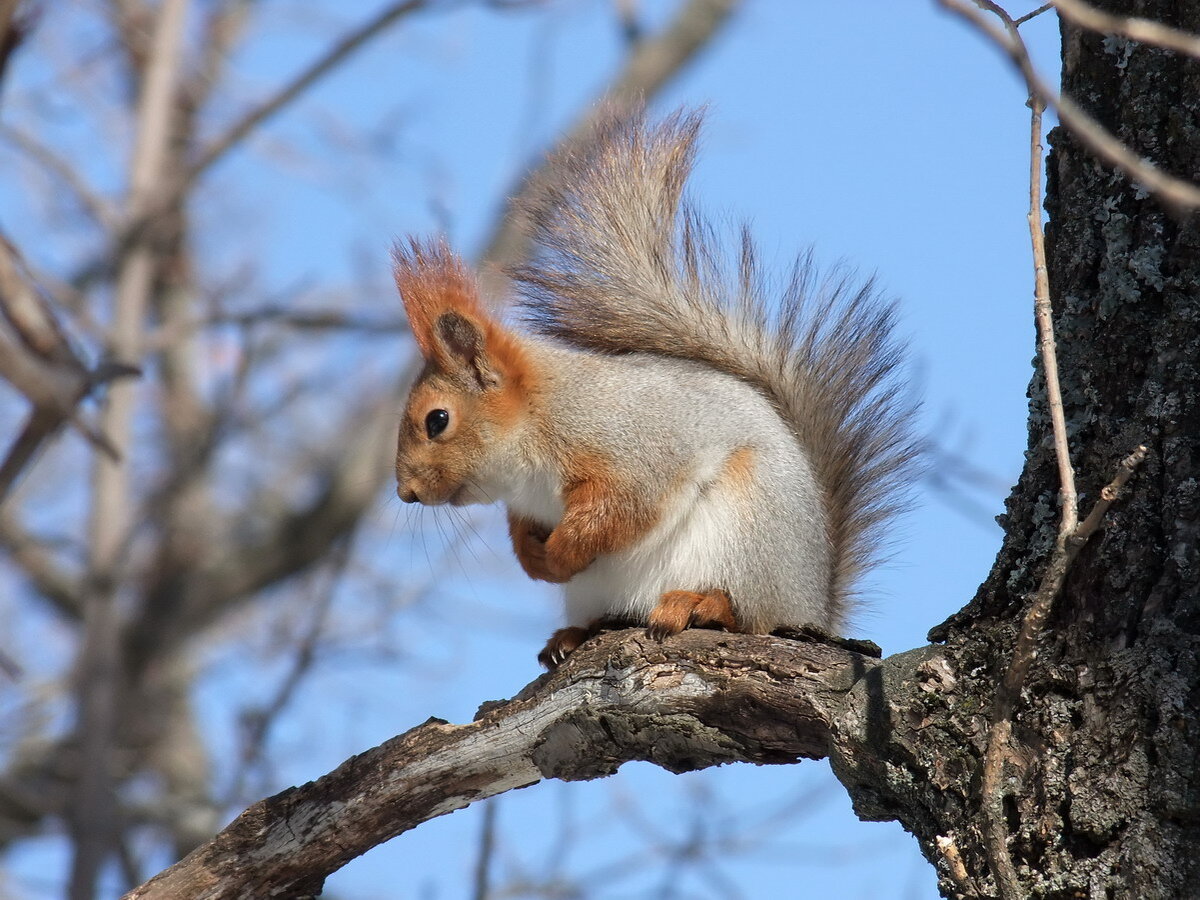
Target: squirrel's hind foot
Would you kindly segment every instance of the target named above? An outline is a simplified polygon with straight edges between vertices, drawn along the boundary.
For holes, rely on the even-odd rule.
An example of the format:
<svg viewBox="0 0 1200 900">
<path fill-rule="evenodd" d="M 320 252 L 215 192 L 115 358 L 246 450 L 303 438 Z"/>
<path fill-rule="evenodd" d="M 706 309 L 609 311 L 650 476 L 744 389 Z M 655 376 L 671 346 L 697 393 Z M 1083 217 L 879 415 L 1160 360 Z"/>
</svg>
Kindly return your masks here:
<svg viewBox="0 0 1200 900">
<path fill-rule="evenodd" d="M 706 592 L 683 591 L 672 591 L 664 593 L 649 617 L 647 633 L 653 639 L 661 641 L 688 628 L 720 628 L 732 632 L 740 631 L 733 611 L 731 599 L 725 590 L 715 589 Z"/>
</svg>

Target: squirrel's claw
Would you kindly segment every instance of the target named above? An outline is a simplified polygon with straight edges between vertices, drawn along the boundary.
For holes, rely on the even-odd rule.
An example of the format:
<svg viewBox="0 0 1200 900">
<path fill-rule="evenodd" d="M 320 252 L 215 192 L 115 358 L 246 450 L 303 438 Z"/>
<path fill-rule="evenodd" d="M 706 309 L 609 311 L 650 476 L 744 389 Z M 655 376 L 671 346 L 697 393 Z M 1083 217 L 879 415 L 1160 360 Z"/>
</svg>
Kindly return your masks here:
<svg viewBox="0 0 1200 900">
<path fill-rule="evenodd" d="M 587 629 L 576 625 L 559 629 L 553 633 L 538 656 L 538 662 L 551 672 L 557 669 L 575 649 L 579 647 L 592 633 Z"/>
</svg>

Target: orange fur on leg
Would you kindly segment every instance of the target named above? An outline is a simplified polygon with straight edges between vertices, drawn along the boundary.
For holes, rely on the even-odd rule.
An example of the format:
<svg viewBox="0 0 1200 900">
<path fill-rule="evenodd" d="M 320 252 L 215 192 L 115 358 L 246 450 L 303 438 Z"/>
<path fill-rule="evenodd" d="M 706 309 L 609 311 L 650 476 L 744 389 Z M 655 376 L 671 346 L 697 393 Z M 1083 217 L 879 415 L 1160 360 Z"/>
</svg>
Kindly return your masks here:
<svg viewBox="0 0 1200 900">
<path fill-rule="evenodd" d="M 617 552 L 633 544 L 657 522 L 658 511 L 637 487 L 625 484 L 615 474 L 615 465 L 603 456 L 580 454 L 569 461 L 570 470 L 581 474 L 568 480 L 564 490 L 564 515 L 545 542 L 546 568 L 556 578 L 564 582 L 587 567 L 598 555 Z"/>
<path fill-rule="evenodd" d="M 716 589 L 707 592 L 671 591 L 663 594 L 649 618 L 647 633 L 653 638 L 660 641 L 689 627 L 708 628 L 720 628 L 732 632 L 740 631 L 734 614 L 730 597 L 724 590 Z"/>
</svg>

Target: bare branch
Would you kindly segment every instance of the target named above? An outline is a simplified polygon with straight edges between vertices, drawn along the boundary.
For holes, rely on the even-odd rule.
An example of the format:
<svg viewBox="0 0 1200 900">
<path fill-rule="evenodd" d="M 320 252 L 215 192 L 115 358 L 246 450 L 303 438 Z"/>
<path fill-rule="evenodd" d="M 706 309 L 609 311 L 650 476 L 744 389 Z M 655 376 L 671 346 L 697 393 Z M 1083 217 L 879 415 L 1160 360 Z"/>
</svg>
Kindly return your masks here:
<svg viewBox="0 0 1200 900">
<path fill-rule="evenodd" d="M 255 708 L 244 710 L 239 717 L 242 735 L 238 766 L 233 776 L 228 794 L 230 800 L 222 805 L 227 808 L 234 803 L 243 802 L 243 789 L 251 771 L 262 760 L 271 731 L 279 717 L 292 702 L 300 686 L 315 664 L 332 605 L 336 589 L 350 557 L 353 541 L 352 537 L 337 546 L 331 555 L 330 571 L 315 588 L 316 599 L 308 623 L 292 652 L 286 673 L 267 702 Z"/>
<path fill-rule="evenodd" d="M 58 561 L 48 552 L 44 541 L 29 533 L 10 511 L 0 509 L 0 546 L 8 551 L 10 559 L 17 564 L 37 592 L 69 620 L 81 620 L 83 612 L 80 586 L 78 576 L 64 571 Z"/>
<path fill-rule="evenodd" d="M 11 125 L 1 125 L 0 136 L 40 166 L 56 180 L 70 191 L 77 201 L 80 208 L 94 222 L 107 231 L 114 229 L 118 221 L 118 216 L 110 201 L 94 191 L 84 178 L 82 169 L 57 154 L 54 150 L 31 135 Z"/>
<path fill-rule="evenodd" d="M 1004 814 L 1002 781 L 1005 763 L 1008 759 L 1013 715 L 1020 700 L 1021 690 L 1036 654 L 1036 643 L 1063 585 L 1067 574 L 1079 551 L 1094 532 L 1121 488 L 1147 456 L 1148 448 L 1141 445 L 1120 463 L 1115 479 L 1102 490 L 1100 498 L 1083 524 L 1068 532 L 1060 533 L 1038 588 L 1022 622 L 1005 676 L 997 687 L 993 702 L 992 722 L 989 729 L 980 788 L 985 825 L 984 834 L 990 864 L 1003 900 L 1020 900 L 1025 896 L 1007 848 L 1007 827 Z"/>
<path fill-rule="evenodd" d="M 949 836 L 939 836 L 936 840 L 936 844 L 946 862 L 947 869 L 952 879 L 964 897 L 973 898 L 980 896 L 975 888 L 953 837 Z"/>
<path fill-rule="evenodd" d="M 408 321 L 401 316 L 367 317 L 336 309 L 299 309 L 292 305 L 271 304 L 243 312 L 217 312 L 207 316 L 183 322 L 171 329 L 163 328 L 151 336 L 155 346 L 165 346 L 177 340 L 183 335 L 212 325 L 233 325 L 244 327 L 269 324 L 301 331 L 337 331 L 389 336 L 408 333 Z"/>
<path fill-rule="evenodd" d="M 1117 169 L 1152 193 L 1165 205 L 1180 214 L 1200 205 L 1200 187 L 1166 173 L 1144 159 L 1127 147 L 1066 95 L 1060 95 L 1043 80 L 1034 67 L 1026 46 L 1010 17 L 1004 16 L 1011 25 L 1006 31 L 998 28 L 977 8 L 964 0 L 938 0 L 939 4 L 967 20 L 1005 52 L 1020 72 L 1030 92 L 1056 112 L 1061 123 L 1101 161 Z M 998 8 L 994 3 L 980 4 L 993 11 Z"/>
<path fill-rule="evenodd" d="M 83 644 L 79 652 L 77 728 L 82 756 L 89 764 L 81 768 L 69 819 L 74 851 L 68 889 L 71 900 L 91 900 L 98 876 L 114 844 L 113 823 L 117 821 L 113 786 L 121 626 L 115 597 L 118 572 L 132 527 L 133 510 L 128 456 L 118 461 L 99 455 L 95 460 L 89 528 L 88 591 Z M 130 167 L 128 209 L 130 217 L 141 217 L 163 183 L 172 128 L 175 95 L 182 58 L 181 48 L 189 0 L 166 0 L 156 8 L 154 31 L 137 109 L 137 130 Z M 108 352 L 117 363 L 139 364 L 142 348 L 142 335 L 155 264 L 152 249 L 144 239 L 133 246 L 120 265 L 115 292 L 114 317 L 108 340 Z M 102 413 L 102 427 L 124 455 L 131 445 L 134 396 L 132 384 L 117 382 L 109 392 Z"/>
<path fill-rule="evenodd" d="M 185 897 L 224 898 L 265 895 L 311 896 L 318 893 L 326 876 L 365 851 L 427 820 L 503 792 L 550 778 L 577 780 L 608 776 L 627 760 L 647 760 L 677 773 L 737 760 L 776 765 L 843 752 L 832 735 L 844 707 L 866 699 L 853 688 L 882 662 L 830 645 L 798 643 L 779 638 L 690 631 L 659 645 L 638 629 L 604 636 L 585 645 L 559 670 L 532 683 L 512 701 L 485 704 L 474 723 L 456 726 L 434 719 L 348 761 L 325 777 L 255 804 L 210 842 L 127 896 L 127 900 Z"/>
<path fill-rule="evenodd" d="M 474 874 L 472 900 L 488 900 L 491 895 L 491 866 L 495 848 L 497 809 L 498 799 L 494 799 L 483 808 L 483 821 L 481 827 L 479 849 Z"/>
<path fill-rule="evenodd" d="M 244 536 L 245 527 L 238 522 L 212 523 L 210 531 L 228 535 L 231 539 L 214 550 L 213 558 L 198 564 L 183 584 L 168 576 L 148 591 L 142 614 L 130 625 L 125 639 L 127 658 L 133 671 L 173 650 L 267 588 L 322 562 L 330 549 L 353 533 L 366 509 L 377 499 L 394 453 L 394 421 L 388 413 L 398 407 L 411 372 L 398 377 L 396 391 L 374 399 L 340 430 L 352 438 L 313 475 L 325 486 L 310 502 L 281 510 L 249 537 Z"/>
<path fill-rule="evenodd" d="M 1053 5 L 1064 18 L 1084 28 L 1103 33 L 1118 35 L 1142 43 L 1176 51 L 1200 59 L 1200 36 L 1181 31 L 1156 21 L 1135 17 L 1118 16 L 1098 9 L 1079 0 L 1054 0 Z"/>
<path fill-rule="evenodd" d="M 0 0 L 0 42 L 5 41 L 11 28 L 12 28 L 17 8 L 22 0 Z"/>
<path fill-rule="evenodd" d="M 405 0 L 386 7 L 370 19 L 346 33 L 304 70 L 279 89 L 266 101 L 246 113 L 202 151 L 184 176 L 182 185 L 176 188 L 176 196 L 256 129 L 292 102 L 316 82 L 366 43 L 406 16 L 426 8 L 430 0 Z"/>
<path fill-rule="evenodd" d="M 8 64 L 14 51 L 25 38 L 31 26 L 32 18 L 38 11 L 30 12 L 20 18 L 16 15 L 23 0 L 0 0 L 0 85 L 2 85 Z"/>
<path fill-rule="evenodd" d="M 1089 514 L 1068 539 L 1068 544 L 1078 549 L 1089 539 L 1101 523 L 1108 509 L 1117 498 L 1121 490 L 1146 458 L 1149 451 L 1145 445 L 1140 445 L 1119 464 L 1117 473 L 1113 480 L 1101 490 L 1100 496 Z"/>
<path fill-rule="evenodd" d="M 108 12 L 114 34 L 124 55 L 129 77 L 136 82 L 144 68 L 149 51 L 151 17 L 147 2 L 143 0 L 107 0 Z"/>
<path fill-rule="evenodd" d="M 338 39 L 325 53 L 263 103 L 250 110 L 205 148 L 191 165 L 167 183 L 160 185 L 150 203 L 127 218 L 119 233 L 113 238 L 111 251 L 83 266 L 72 281 L 86 284 L 100 273 L 109 271 L 113 260 L 122 260 L 146 231 L 176 207 L 197 179 L 256 129 L 287 106 L 354 52 L 401 18 L 427 7 L 430 2 L 439 2 L 448 8 L 456 0 L 406 0 L 391 5 Z M 129 0 L 119 0 L 119 5 L 126 6 Z"/>
<path fill-rule="evenodd" d="M 1054 8 L 1054 2 L 1048 2 L 1028 13 L 1016 18 L 1013 23 L 1016 27 L 1024 23 L 1037 17 Z"/>
<path fill-rule="evenodd" d="M 22 471 L 30 464 L 45 441 L 58 431 L 64 422 L 70 422 L 101 450 L 115 458 L 116 450 L 102 434 L 79 416 L 76 406 L 95 386 L 111 378 L 133 373 L 129 367 L 107 366 L 90 373 L 76 354 L 49 308 L 31 284 L 19 253 L 4 236 L 0 234 L 0 377 L 10 382 L 29 399 L 34 406 L 25 425 L 13 441 L 0 466 L 0 504 L 6 498 Z"/>
<path fill-rule="evenodd" d="M 1075 531 L 1078 521 L 1078 508 L 1074 471 L 1071 459 L 1058 369 L 1057 354 L 1046 261 L 1044 233 L 1042 223 L 1042 199 L 1041 194 L 1043 149 L 1041 141 L 1044 104 L 1040 98 L 1031 94 L 1029 100 L 1031 112 L 1030 163 L 1030 205 L 1027 217 L 1034 265 L 1035 297 L 1034 309 L 1047 396 L 1047 404 L 1050 412 L 1055 453 L 1059 473 L 1061 510 L 1060 535 L 1066 535 Z"/>
</svg>

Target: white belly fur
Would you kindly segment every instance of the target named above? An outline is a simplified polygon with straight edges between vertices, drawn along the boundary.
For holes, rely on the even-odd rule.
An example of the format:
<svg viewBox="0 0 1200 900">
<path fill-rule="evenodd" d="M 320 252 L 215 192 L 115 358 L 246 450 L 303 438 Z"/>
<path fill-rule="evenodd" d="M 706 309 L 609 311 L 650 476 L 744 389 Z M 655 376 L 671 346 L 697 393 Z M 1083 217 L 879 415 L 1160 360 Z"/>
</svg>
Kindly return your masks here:
<svg viewBox="0 0 1200 900">
<path fill-rule="evenodd" d="M 717 484 L 704 491 L 696 485 L 681 496 L 661 522 L 635 546 L 625 551 L 601 556 L 566 585 L 565 600 L 568 624 L 582 626 L 604 615 L 626 616 L 645 622 L 663 593 L 672 590 L 702 590 L 726 586 L 728 571 L 722 564 L 721 548 L 730 547 L 736 526 L 736 504 Z"/>
</svg>

